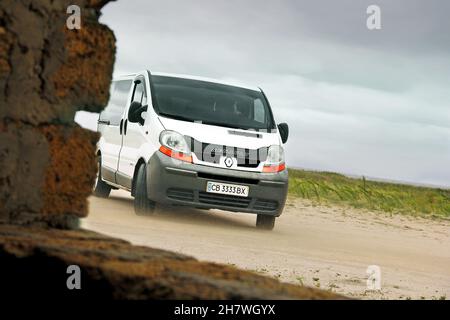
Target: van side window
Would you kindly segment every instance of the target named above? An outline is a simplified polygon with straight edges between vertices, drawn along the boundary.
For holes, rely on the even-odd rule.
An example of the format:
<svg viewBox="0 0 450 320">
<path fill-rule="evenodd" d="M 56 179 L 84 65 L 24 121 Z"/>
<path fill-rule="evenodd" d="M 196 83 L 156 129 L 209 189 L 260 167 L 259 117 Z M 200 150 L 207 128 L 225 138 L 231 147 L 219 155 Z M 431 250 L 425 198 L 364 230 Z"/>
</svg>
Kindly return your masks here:
<svg viewBox="0 0 450 320">
<path fill-rule="evenodd" d="M 135 85 L 134 93 L 133 95 L 132 102 L 136 102 L 135 101 L 139 102 L 143 105 L 146 105 L 147 103 L 147 99 L 145 91 L 143 82 L 142 82 Z"/>
<path fill-rule="evenodd" d="M 131 87 L 132 81 L 130 80 L 122 80 L 113 82 L 110 92 L 110 98 L 109 102 L 107 106 L 100 115 L 99 119 L 102 120 L 109 121 L 111 125 L 119 125 L 121 119 L 125 108 L 127 103 L 128 94 Z"/>
</svg>

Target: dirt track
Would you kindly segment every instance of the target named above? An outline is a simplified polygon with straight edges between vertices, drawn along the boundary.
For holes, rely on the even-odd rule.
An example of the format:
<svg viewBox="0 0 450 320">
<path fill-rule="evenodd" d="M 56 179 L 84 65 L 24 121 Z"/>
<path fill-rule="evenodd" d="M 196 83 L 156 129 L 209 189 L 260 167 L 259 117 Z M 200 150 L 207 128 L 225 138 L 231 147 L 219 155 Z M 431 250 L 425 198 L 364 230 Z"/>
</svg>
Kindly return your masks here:
<svg viewBox="0 0 450 320">
<path fill-rule="evenodd" d="M 90 198 L 90 214 L 82 223 L 84 228 L 125 239 L 133 243 L 175 251 L 194 256 L 199 259 L 235 265 L 242 268 L 279 278 L 283 281 L 321 287 L 351 296 L 363 298 L 392 299 L 429 299 L 450 298 L 450 222 L 434 221 L 396 216 L 390 217 L 378 214 L 337 207 L 313 207 L 309 202 L 290 199 L 283 214 L 277 221 L 273 232 L 255 230 L 255 215 L 232 213 L 213 210 L 209 211 L 182 208 L 158 209 L 154 216 L 144 217 L 134 216 L 132 197 L 124 191 L 113 191 L 109 199 Z M 381 291 L 368 291 L 366 283 L 367 277 L 366 270 L 369 265 L 378 265 L 381 269 Z"/>
</svg>

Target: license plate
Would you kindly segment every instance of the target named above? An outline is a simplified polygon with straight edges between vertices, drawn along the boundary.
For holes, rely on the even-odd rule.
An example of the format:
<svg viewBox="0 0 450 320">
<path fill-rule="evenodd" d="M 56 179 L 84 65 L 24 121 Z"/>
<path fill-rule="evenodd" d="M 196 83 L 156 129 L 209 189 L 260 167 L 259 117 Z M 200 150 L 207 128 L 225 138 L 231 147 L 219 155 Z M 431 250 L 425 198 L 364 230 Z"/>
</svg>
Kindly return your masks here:
<svg viewBox="0 0 450 320">
<path fill-rule="evenodd" d="M 243 197 L 248 197 L 249 191 L 249 187 L 240 185 L 230 184 L 208 181 L 206 191 L 210 193 L 214 193 L 230 195 L 238 196 Z"/>
</svg>

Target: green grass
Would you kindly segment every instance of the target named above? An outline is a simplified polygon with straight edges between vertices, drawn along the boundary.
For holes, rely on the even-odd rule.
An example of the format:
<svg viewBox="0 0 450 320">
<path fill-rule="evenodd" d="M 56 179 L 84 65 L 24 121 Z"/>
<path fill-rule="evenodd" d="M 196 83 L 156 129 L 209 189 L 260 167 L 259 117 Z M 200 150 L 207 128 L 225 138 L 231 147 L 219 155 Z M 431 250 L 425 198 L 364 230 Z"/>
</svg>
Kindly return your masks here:
<svg viewBox="0 0 450 320">
<path fill-rule="evenodd" d="M 427 217 L 436 217 L 450 219 L 450 189 L 444 189 L 415 186 L 383 182 L 369 181 L 364 178 L 360 179 L 350 178 L 341 174 L 325 172 L 319 172 L 289 169 L 289 195 L 308 199 L 316 203 L 325 204 L 329 203 L 347 205 L 352 207 L 373 210 Z"/>
</svg>

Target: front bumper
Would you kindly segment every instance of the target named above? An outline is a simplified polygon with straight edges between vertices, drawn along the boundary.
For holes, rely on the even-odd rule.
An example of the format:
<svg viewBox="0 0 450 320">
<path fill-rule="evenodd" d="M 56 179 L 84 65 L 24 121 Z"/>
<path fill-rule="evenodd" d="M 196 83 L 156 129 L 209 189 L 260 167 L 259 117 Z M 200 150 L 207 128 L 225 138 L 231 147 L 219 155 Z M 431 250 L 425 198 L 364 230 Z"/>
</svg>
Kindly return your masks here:
<svg viewBox="0 0 450 320">
<path fill-rule="evenodd" d="M 147 168 L 147 187 L 149 199 L 159 203 L 175 205 L 182 205 L 201 208 L 212 208 L 240 212 L 254 213 L 278 216 L 282 213 L 288 192 L 288 175 L 287 170 L 277 173 L 264 173 L 250 172 L 211 167 L 184 162 L 170 158 L 158 151 L 150 158 Z M 225 183 L 245 185 L 249 186 L 249 196 L 246 198 L 234 196 L 206 193 L 206 187 L 207 181 L 215 181 Z"/>
</svg>

